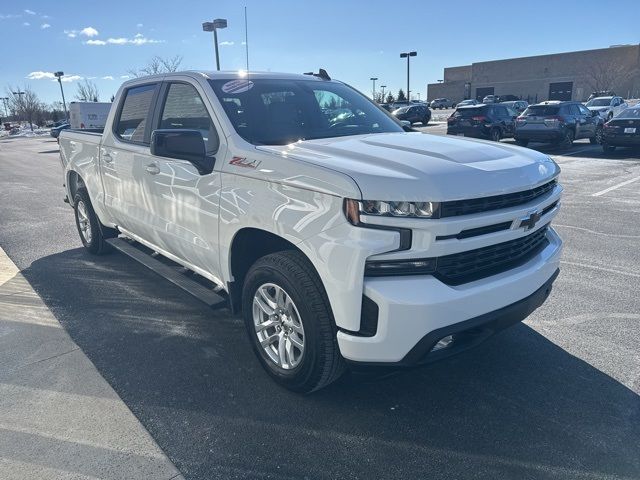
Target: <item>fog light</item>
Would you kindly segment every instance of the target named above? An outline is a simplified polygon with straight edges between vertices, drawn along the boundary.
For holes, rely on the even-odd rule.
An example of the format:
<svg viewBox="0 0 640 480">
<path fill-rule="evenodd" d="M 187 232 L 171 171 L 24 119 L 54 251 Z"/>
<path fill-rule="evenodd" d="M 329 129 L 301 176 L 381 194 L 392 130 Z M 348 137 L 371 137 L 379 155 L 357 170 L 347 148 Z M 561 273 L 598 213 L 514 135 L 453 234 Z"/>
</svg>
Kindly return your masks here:
<svg viewBox="0 0 640 480">
<path fill-rule="evenodd" d="M 437 343 L 431 350 L 431 352 L 441 350 L 450 346 L 453 342 L 453 336 L 451 335 L 447 335 L 449 336 L 444 337 L 440 340 Z"/>
</svg>

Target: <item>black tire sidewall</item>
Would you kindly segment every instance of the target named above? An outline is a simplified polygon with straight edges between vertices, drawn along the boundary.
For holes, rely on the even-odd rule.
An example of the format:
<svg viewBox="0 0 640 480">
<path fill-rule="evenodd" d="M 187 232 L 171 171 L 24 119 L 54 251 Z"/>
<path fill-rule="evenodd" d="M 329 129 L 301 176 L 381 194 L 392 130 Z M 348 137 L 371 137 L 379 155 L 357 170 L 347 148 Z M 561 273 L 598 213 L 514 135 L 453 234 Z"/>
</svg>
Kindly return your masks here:
<svg viewBox="0 0 640 480">
<path fill-rule="evenodd" d="M 101 249 L 102 235 L 97 217 L 94 211 L 90 200 L 87 191 L 83 189 L 79 189 L 74 198 L 74 214 L 76 226 L 83 245 L 92 253 L 99 253 Z M 81 232 L 78 215 L 78 211 L 77 207 L 80 202 L 84 204 L 86 209 L 91 231 L 91 242 L 87 242 Z"/>
<path fill-rule="evenodd" d="M 247 275 L 243 289 L 242 298 L 242 306 L 245 325 L 252 347 L 265 371 L 279 383 L 292 390 L 305 392 L 309 390 L 305 387 L 316 373 L 321 345 L 321 336 L 315 315 L 310 307 L 308 299 L 309 295 L 320 295 L 320 292 L 307 292 L 307 289 L 292 280 L 288 271 L 271 258 L 276 255 L 270 255 L 257 261 Z M 285 370 L 274 364 L 264 351 L 258 340 L 254 327 L 252 303 L 255 292 L 263 283 L 273 283 L 283 288 L 293 301 L 300 315 L 304 330 L 304 353 L 301 363 L 293 369 Z M 331 313 L 327 312 L 332 321 Z"/>
</svg>

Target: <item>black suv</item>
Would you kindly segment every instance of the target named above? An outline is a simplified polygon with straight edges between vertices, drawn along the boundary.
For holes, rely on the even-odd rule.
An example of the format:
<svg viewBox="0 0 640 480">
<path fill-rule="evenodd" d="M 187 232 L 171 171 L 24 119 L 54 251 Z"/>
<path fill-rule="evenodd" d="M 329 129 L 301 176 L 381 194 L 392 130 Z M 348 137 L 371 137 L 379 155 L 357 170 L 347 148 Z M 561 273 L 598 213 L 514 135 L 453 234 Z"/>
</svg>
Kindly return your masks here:
<svg viewBox="0 0 640 480">
<path fill-rule="evenodd" d="M 531 105 L 516 119 L 515 138 L 518 145 L 525 146 L 531 141 L 557 144 L 569 149 L 575 139 L 588 138 L 592 144 L 601 143 L 603 132 L 603 120 L 597 113 L 591 111 L 581 103 L 576 101 L 547 101 L 535 105 Z"/>
<path fill-rule="evenodd" d="M 483 104 L 479 105 L 459 107 L 447 120 L 447 134 L 454 135 L 460 135 L 472 137 L 490 139 L 498 142 L 501 138 L 512 137 L 514 132 L 514 121 L 517 116 L 516 111 L 504 105 L 496 104 Z"/>
<path fill-rule="evenodd" d="M 409 121 L 412 124 L 421 122 L 423 125 L 427 125 L 431 118 L 431 110 L 424 104 L 416 104 L 412 105 L 406 106 L 396 109 L 392 114 L 399 120 Z"/>
</svg>

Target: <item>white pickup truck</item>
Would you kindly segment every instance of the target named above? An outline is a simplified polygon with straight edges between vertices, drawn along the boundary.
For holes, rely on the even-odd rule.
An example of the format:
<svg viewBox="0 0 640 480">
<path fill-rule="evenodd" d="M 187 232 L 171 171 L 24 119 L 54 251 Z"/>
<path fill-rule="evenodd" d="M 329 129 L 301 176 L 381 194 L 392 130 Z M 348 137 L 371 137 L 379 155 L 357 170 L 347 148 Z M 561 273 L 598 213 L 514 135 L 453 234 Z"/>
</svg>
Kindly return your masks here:
<svg viewBox="0 0 640 480">
<path fill-rule="evenodd" d="M 407 132 L 391 116 L 354 89 L 322 73 L 313 75 L 229 72 L 181 72 L 126 81 L 118 91 L 103 134 L 63 131 L 60 140 L 65 186 L 83 244 L 94 254 L 104 253 L 118 234 L 206 278 L 227 300 L 232 312 L 242 312 L 252 347 L 265 370 L 283 386 L 302 393 L 319 389 L 334 380 L 351 364 L 402 366 L 426 363 L 463 350 L 527 316 L 544 302 L 558 273 L 562 242 L 550 224 L 560 206 L 559 166 L 546 154 L 506 144 Z"/>
</svg>

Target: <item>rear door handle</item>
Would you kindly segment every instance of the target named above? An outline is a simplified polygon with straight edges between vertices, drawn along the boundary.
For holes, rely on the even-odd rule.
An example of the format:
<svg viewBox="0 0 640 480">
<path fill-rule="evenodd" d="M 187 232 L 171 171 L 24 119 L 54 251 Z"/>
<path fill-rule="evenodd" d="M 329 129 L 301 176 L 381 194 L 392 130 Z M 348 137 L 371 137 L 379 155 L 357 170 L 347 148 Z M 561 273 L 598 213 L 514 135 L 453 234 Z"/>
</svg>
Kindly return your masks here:
<svg viewBox="0 0 640 480">
<path fill-rule="evenodd" d="M 102 159 L 105 163 L 109 163 L 109 164 L 113 162 L 113 158 L 108 154 L 104 154 L 102 155 Z"/>
<path fill-rule="evenodd" d="M 158 165 L 156 163 L 153 163 L 146 165 L 146 169 L 145 167 L 146 172 L 152 175 L 156 175 L 160 173 L 160 169 Z"/>
</svg>

